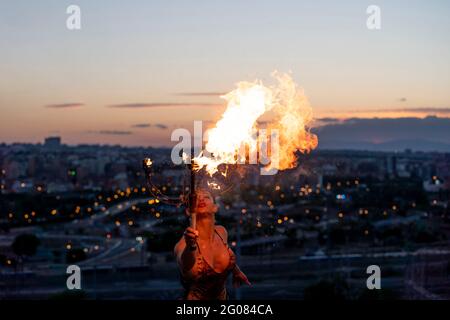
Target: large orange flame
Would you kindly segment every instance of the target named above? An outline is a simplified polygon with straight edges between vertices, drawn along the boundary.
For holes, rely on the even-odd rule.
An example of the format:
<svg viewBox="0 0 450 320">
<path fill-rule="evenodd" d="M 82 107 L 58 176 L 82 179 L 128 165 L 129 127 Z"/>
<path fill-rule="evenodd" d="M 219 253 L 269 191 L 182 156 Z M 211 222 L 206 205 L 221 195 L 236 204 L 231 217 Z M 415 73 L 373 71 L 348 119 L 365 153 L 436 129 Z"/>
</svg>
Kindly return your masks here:
<svg viewBox="0 0 450 320">
<path fill-rule="evenodd" d="M 259 128 L 258 121 L 263 115 L 269 115 L 271 120 L 267 122 L 265 130 L 269 132 L 277 132 L 278 140 L 277 161 L 272 161 L 265 168 L 283 170 L 295 167 L 297 163 L 296 151 L 309 152 L 318 146 L 317 136 L 309 132 L 309 128 L 313 119 L 311 107 L 302 89 L 297 86 L 290 75 L 274 72 L 273 76 L 277 81 L 276 85 L 269 87 L 263 85 L 261 81 L 249 82 L 241 82 L 237 84 L 237 88 L 222 97 L 227 101 L 227 107 L 221 118 L 209 132 L 206 150 L 212 156 L 208 156 L 204 153 L 194 159 L 199 169 L 206 167 L 207 172 L 211 175 L 218 171 L 219 164 L 234 164 L 242 161 L 242 150 L 248 149 L 250 154 L 256 154 L 262 142 L 258 132 Z M 275 155 L 273 149 L 270 155 L 272 160 Z"/>
</svg>

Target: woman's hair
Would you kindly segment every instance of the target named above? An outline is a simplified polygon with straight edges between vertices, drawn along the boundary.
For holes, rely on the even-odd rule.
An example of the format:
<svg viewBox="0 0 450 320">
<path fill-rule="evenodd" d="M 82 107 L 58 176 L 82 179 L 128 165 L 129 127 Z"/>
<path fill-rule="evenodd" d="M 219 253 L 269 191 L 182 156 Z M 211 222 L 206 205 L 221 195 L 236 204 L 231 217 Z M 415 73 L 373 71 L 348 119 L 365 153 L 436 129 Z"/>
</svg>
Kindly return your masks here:
<svg viewBox="0 0 450 320">
<path fill-rule="evenodd" d="M 209 193 L 210 194 L 214 204 L 216 204 L 216 198 L 214 194 L 209 190 L 203 187 L 199 187 L 196 192 L 198 193 L 199 192 Z"/>
</svg>

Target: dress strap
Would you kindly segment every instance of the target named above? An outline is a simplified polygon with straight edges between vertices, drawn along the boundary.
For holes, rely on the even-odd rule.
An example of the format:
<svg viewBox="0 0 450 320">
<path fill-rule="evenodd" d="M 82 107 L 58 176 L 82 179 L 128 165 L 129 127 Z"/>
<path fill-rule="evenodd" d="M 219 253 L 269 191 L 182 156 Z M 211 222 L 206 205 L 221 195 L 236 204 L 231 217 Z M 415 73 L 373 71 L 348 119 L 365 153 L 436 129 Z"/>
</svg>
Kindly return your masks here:
<svg viewBox="0 0 450 320">
<path fill-rule="evenodd" d="M 217 234 L 224 244 L 224 245 L 228 247 L 228 245 L 224 240 L 220 234 L 215 227 L 214 230 Z"/>
<path fill-rule="evenodd" d="M 224 240 L 220 234 L 220 232 L 219 234 L 215 228 L 215 231 L 222 241 L 226 247 L 230 255 L 231 259 L 230 261 L 233 263 L 235 262 L 235 257 L 234 253 L 226 241 L 224 241 Z"/>
</svg>

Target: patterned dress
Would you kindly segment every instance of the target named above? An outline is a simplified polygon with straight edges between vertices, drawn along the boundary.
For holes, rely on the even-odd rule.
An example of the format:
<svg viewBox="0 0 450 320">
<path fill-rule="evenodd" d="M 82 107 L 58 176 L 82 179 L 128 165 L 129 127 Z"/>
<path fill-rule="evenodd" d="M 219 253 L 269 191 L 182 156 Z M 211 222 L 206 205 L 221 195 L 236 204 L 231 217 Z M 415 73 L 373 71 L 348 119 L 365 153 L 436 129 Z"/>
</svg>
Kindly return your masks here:
<svg viewBox="0 0 450 320">
<path fill-rule="evenodd" d="M 188 300 L 227 300 L 228 298 L 226 287 L 226 280 L 231 271 L 235 268 L 236 264 L 235 256 L 232 250 L 215 229 L 215 233 L 220 237 L 230 256 L 228 267 L 221 273 L 216 272 L 208 263 L 201 253 L 200 248 L 197 244 L 198 254 L 196 263 L 198 271 L 195 277 L 185 277 L 181 274 L 181 282 L 185 290 L 185 294 L 184 298 Z"/>
</svg>

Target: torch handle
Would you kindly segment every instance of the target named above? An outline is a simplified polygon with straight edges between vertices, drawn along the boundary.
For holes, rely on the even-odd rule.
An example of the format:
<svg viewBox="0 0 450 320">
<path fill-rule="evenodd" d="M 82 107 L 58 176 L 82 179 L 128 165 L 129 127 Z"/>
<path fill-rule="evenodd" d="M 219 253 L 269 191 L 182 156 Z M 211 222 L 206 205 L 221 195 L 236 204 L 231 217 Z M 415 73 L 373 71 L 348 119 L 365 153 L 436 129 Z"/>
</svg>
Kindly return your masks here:
<svg viewBox="0 0 450 320">
<path fill-rule="evenodd" d="M 191 215 L 190 224 L 191 228 L 196 229 L 196 214 L 193 210 L 190 214 Z M 198 248 L 197 247 L 196 245 L 192 245 L 191 247 L 190 245 L 190 250 L 193 251 L 194 251 Z"/>
<path fill-rule="evenodd" d="M 196 214 L 195 212 L 191 212 L 191 227 L 194 229 L 196 229 Z"/>
<path fill-rule="evenodd" d="M 196 204 L 195 183 L 195 178 L 194 161 L 191 161 L 190 171 L 190 190 L 189 205 L 189 209 L 191 217 L 190 224 L 191 222 L 191 226 L 195 231 L 196 227 L 196 211 L 195 213 L 196 208 Z M 193 252 L 196 248 L 196 247 L 195 245 L 190 248 Z"/>
</svg>

